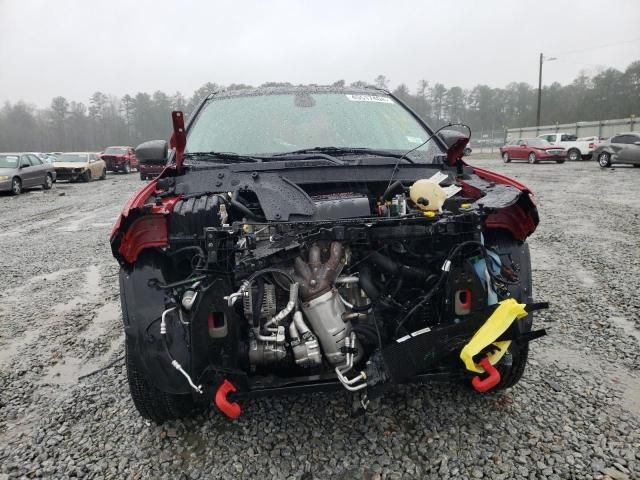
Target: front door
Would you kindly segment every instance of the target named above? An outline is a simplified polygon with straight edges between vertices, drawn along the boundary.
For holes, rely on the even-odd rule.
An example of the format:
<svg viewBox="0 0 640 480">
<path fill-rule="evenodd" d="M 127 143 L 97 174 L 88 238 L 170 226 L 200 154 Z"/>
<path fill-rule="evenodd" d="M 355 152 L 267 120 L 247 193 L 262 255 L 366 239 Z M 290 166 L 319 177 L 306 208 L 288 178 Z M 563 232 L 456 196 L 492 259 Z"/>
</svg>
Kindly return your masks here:
<svg viewBox="0 0 640 480">
<path fill-rule="evenodd" d="M 34 177 L 34 185 L 44 185 L 45 181 L 47 170 L 42 160 L 35 155 L 29 153 L 29 158 L 32 166 Z"/>
<path fill-rule="evenodd" d="M 29 160 L 29 156 L 25 154 L 21 156 L 20 165 L 20 175 L 22 179 L 22 183 L 23 187 L 31 187 L 37 184 L 37 172 L 34 172 L 34 168 Z"/>
</svg>

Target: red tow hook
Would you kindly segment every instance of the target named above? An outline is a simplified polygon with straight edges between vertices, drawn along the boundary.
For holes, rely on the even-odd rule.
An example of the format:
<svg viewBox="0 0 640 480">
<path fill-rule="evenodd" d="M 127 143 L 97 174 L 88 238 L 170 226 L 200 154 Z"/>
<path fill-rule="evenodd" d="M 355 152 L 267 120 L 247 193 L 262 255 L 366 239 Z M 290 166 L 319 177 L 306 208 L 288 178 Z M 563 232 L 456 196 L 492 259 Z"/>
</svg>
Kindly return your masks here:
<svg viewBox="0 0 640 480">
<path fill-rule="evenodd" d="M 231 392 L 236 392 L 236 387 L 231 383 L 226 378 L 217 390 L 214 398 L 216 406 L 226 415 L 231 419 L 235 419 L 239 417 L 241 413 L 241 408 L 239 404 L 235 402 L 228 402 L 227 395 Z"/>
<path fill-rule="evenodd" d="M 499 371 L 491 364 L 488 357 L 484 357 L 478 364 L 480 366 L 484 369 L 488 376 L 483 379 L 479 376 L 474 376 L 472 380 L 472 385 L 475 390 L 481 393 L 487 392 L 489 390 L 495 387 L 500 382 L 501 378 Z"/>
</svg>

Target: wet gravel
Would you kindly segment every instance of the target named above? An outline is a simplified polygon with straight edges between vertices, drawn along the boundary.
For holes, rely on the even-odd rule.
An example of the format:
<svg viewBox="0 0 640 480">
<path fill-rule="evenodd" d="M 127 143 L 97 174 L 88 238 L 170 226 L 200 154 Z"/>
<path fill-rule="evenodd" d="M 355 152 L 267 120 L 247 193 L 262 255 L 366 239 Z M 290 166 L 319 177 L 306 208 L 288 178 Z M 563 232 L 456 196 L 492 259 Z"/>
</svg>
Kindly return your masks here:
<svg viewBox="0 0 640 480">
<path fill-rule="evenodd" d="M 523 379 L 513 390 L 480 396 L 454 385 L 403 386 L 381 400 L 366 417 L 352 418 L 350 397 L 342 393 L 245 400 L 243 417 L 232 423 L 214 411 L 195 419 L 157 426 L 143 420 L 132 407 L 122 363 L 81 381 L 77 378 L 121 356 L 123 349 L 116 269 L 107 241 L 112 222 L 125 199 L 141 184 L 136 175 L 110 175 L 106 181 L 89 184 L 56 184 L 51 192 L 31 191 L 19 197 L 0 196 L 0 480 L 23 477 L 66 478 L 360 478 L 615 479 L 640 478 L 640 180 L 640 169 L 621 167 L 602 171 L 592 162 L 533 165 L 471 159 L 472 163 L 514 176 L 534 189 L 543 223 L 530 240 L 536 298 L 551 301 L 551 309 L 536 316 L 536 325 L 546 327 L 550 335 L 532 344 L 531 361 Z"/>
</svg>

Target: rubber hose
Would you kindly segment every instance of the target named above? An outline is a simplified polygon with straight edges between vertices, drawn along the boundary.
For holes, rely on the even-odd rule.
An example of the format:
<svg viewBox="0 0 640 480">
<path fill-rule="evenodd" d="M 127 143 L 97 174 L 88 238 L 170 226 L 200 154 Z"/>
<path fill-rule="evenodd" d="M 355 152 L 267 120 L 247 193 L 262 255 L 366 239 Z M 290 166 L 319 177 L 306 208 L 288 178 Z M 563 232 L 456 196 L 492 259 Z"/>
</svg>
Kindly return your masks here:
<svg viewBox="0 0 640 480">
<path fill-rule="evenodd" d="M 389 200 L 392 194 L 396 192 L 398 189 L 398 187 L 402 187 L 402 182 L 401 180 L 397 180 L 387 187 L 381 198 L 383 202 Z"/>
<path fill-rule="evenodd" d="M 368 257 L 371 262 L 386 273 L 398 277 L 405 277 L 420 280 L 427 278 L 427 273 L 423 270 L 417 267 L 408 266 L 395 261 L 379 252 L 374 251 Z"/>
<path fill-rule="evenodd" d="M 374 284 L 371 275 L 371 271 L 368 265 L 364 264 L 360 269 L 359 283 L 361 288 L 367 295 L 372 302 L 376 302 L 380 297 L 380 293 Z"/>
</svg>

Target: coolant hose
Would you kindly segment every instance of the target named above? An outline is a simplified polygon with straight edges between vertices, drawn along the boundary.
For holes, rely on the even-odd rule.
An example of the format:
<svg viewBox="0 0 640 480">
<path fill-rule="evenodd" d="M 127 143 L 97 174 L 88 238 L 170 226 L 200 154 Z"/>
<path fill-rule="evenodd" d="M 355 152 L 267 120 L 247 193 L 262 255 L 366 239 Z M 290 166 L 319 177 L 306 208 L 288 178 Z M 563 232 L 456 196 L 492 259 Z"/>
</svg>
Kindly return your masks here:
<svg viewBox="0 0 640 480">
<path fill-rule="evenodd" d="M 402 187 L 402 182 L 401 180 L 397 180 L 387 187 L 383 194 L 381 198 L 383 202 L 389 200 L 392 194 L 396 192 L 399 188 L 400 187 Z"/>
<path fill-rule="evenodd" d="M 231 206 L 243 213 L 246 217 L 255 221 L 261 222 L 265 221 L 265 218 L 251 211 L 248 207 L 241 203 L 238 199 L 238 190 L 233 195 L 231 202 Z"/>
<path fill-rule="evenodd" d="M 367 295 L 371 302 L 375 302 L 379 299 L 380 295 L 379 290 L 375 286 L 372 279 L 370 267 L 366 264 L 363 264 L 360 269 L 359 283 L 361 288 Z"/>
<path fill-rule="evenodd" d="M 427 277 L 427 273 L 423 270 L 417 267 L 408 266 L 395 261 L 377 251 L 373 251 L 367 258 L 377 267 L 384 271 L 384 272 L 397 277 L 405 277 L 418 280 L 422 280 Z"/>
</svg>

